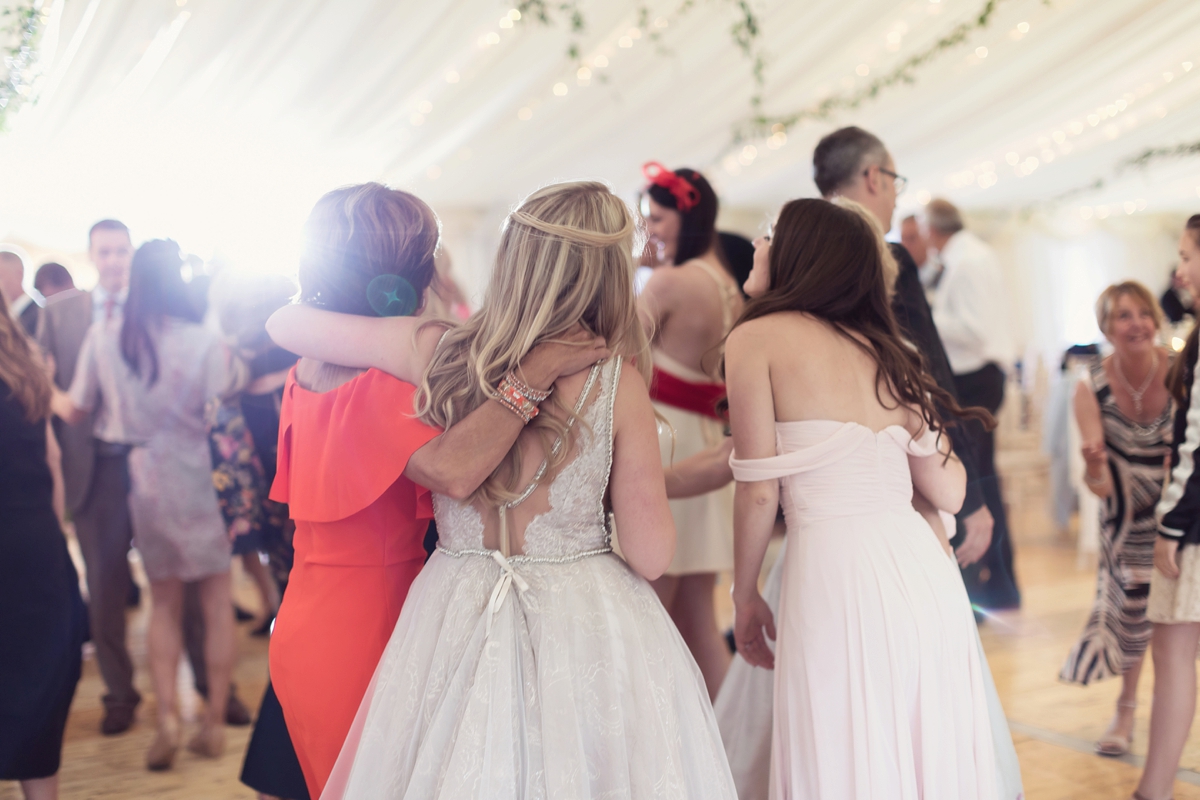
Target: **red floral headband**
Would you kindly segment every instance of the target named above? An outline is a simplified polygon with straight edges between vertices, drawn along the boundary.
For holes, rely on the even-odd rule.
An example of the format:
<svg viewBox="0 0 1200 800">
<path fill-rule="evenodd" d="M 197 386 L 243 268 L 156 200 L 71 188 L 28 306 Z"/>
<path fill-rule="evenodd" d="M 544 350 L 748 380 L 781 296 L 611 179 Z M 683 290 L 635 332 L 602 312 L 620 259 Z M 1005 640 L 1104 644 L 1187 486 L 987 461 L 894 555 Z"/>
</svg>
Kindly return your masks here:
<svg viewBox="0 0 1200 800">
<path fill-rule="evenodd" d="M 667 189 L 675 199 L 677 210 L 683 213 L 688 212 L 698 204 L 701 198 L 700 193 L 687 179 L 667 169 L 659 162 L 651 161 L 643 165 L 643 173 L 645 177 L 652 184 Z"/>
</svg>

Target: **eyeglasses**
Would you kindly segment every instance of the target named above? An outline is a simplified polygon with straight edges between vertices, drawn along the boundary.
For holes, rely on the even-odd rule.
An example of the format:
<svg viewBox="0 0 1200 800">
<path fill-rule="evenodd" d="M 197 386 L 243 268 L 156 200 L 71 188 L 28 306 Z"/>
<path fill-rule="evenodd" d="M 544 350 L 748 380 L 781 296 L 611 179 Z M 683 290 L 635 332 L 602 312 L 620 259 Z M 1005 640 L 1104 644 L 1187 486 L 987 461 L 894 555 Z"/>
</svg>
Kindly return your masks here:
<svg viewBox="0 0 1200 800">
<path fill-rule="evenodd" d="M 880 173 L 893 177 L 895 190 L 898 195 L 902 194 L 907 186 L 908 180 L 907 178 L 882 167 L 876 167 Z M 865 176 L 869 174 L 870 167 L 862 173 Z"/>
</svg>

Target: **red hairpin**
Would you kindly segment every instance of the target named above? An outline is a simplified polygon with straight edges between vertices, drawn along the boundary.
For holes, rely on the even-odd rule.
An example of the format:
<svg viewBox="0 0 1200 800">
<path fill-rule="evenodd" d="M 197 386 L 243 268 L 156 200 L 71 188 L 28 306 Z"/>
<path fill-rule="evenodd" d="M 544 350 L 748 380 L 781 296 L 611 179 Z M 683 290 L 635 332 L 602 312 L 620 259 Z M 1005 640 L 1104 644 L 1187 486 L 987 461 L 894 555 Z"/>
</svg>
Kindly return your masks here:
<svg viewBox="0 0 1200 800">
<path fill-rule="evenodd" d="M 651 185 L 656 185 L 668 190 L 675 199 L 677 210 L 685 214 L 698 204 L 701 198 L 700 193 L 687 179 L 667 169 L 659 162 L 651 161 L 643 165 L 643 173 Z"/>
</svg>

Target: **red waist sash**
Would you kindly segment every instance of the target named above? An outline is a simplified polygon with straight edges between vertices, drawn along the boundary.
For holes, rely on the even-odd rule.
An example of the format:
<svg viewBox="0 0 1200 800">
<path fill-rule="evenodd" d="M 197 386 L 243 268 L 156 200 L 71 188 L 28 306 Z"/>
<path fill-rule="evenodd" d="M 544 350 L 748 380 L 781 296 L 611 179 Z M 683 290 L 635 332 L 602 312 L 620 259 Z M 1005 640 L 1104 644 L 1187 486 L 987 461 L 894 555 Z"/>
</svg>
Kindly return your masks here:
<svg viewBox="0 0 1200 800">
<path fill-rule="evenodd" d="M 716 411 L 716 404 L 727 395 L 725 387 L 723 383 L 695 383 L 684 380 L 654 365 L 649 393 L 652 400 L 686 411 L 702 415 L 724 422 L 725 418 Z"/>
</svg>

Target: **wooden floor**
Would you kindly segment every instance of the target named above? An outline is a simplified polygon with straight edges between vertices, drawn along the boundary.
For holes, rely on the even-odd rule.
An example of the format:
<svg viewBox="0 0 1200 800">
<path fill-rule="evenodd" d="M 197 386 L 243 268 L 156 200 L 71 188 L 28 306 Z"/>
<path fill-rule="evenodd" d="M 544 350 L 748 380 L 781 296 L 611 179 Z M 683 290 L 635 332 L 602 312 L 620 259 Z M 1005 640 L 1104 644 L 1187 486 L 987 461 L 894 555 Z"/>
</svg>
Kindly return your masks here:
<svg viewBox="0 0 1200 800">
<path fill-rule="evenodd" d="M 1000 460 L 1016 536 L 1017 572 L 1025 600 L 1022 610 L 994 615 L 981 626 L 982 639 L 1012 728 L 1029 800 L 1128 800 L 1138 778 L 1140 758 L 1145 752 L 1152 674 L 1149 664 L 1143 674 L 1133 755 L 1119 761 L 1092 755 L 1092 742 L 1106 727 L 1119 687 L 1115 680 L 1084 689 L 1059 683 L 1055 677 L 1086 617 L 1094 589 L 1094 561 L 1080 564 L 1069 538 L 1054 530 L 1046 518 L 1045 464 L 1032 447 L 1013 446 L 1012 441 Z M 67 800 L 90 798 L 252 798 L 255 794 L 237 781 L 249 728 L 229 728 L 227 754 L 219 760 L 204 760 L 181 750 L 174 771 L 150 774 L 143 769 L 143 757 L 151 739 L 153 700 L 145 667 L 145 608 L 131 613 L 131 641 L 138 669 L 138 689 L 146 696 L 135 727 L 125 735 L 110 738 L 99 735 L 102 686 L 94 661 L 87 660 L 68 726 L 61 773 L 61 797 Z M 239 638 L 240 659 L 236 673 L 239 694 L 252 708 L 259 702 L 266 678 L 266 641 L 247 636 L 244 625 Z M 1175 798 L 1200 800 L 1200 726 L 1184 753 Z M 198 703 L 181 668 L 186 716 L 194 718 Z M 244 579 L 236 582 L 242 604 L 255 608 L 253 595 Z M 15 784 L 0 782 L 0 800 L 15 800 L 21 795 Z M 718 587 L 722 617 L 729 617 L 726 585 Z"/>
</svg>

